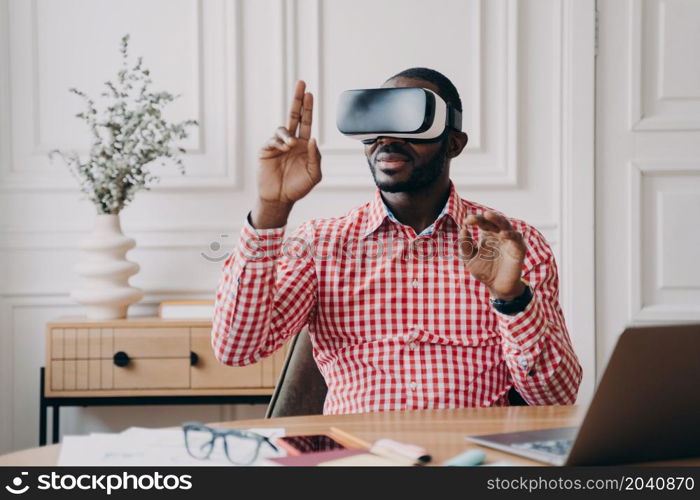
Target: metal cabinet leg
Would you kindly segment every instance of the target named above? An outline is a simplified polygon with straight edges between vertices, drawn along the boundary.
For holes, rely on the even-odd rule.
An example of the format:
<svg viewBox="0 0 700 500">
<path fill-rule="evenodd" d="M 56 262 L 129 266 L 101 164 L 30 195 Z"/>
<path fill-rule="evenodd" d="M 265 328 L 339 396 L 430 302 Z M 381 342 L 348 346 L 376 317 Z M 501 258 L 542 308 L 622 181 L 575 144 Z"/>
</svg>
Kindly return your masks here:
<svg viewBox="0 0 700 500">
<path fill-rule="evenodd" d="M 39 436 L 39 446 L 45 446 L 47 441 L 47 413 L 48 409 L 44 399 L 44 367 L 40 367 L 40 413 Z"/>
<path fill-rule="evenodd" d="M 47 443 L 47 413 L 48 409 L 45 404 L 40 404 L 40 417 L 39 440 L 39 446 L 45 446 Z"/>
<path fill-rule="evenodd" d="M 60 406 L 56 405 L 53 405 L 52 416 L 52 443 L 55 444 L 59 442 L 59 418 Z"/>
</svg>

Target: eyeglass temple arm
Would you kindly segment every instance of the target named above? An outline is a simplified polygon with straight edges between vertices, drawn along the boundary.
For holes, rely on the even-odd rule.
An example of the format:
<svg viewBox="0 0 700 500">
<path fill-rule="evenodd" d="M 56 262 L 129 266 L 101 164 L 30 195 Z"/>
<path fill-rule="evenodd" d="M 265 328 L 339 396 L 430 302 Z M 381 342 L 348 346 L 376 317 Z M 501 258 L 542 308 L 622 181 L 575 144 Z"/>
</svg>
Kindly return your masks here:
<svg viewBox="0 0 700 500">
<path fill-rule="evenodd" d="M 265 436 L 262 436 L 263 441 L 270 445 L 275 451 L 279 451 L 277 446 L 275 446 L 269 438 Z"/>
</svg>

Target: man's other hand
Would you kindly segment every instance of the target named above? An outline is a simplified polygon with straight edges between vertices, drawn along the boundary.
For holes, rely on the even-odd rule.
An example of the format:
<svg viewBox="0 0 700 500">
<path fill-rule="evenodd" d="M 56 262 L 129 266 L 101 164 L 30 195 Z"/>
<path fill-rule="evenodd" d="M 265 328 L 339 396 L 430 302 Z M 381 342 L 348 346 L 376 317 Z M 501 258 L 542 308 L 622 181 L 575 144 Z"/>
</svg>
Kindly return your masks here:
<svg viewBox="0 0 700 500">
<path fill-rule="evenodd" d="M 515 231 L 508 220 L 501 215 L 491 211 L 487 211 L 482 215 L 469 214 L 464 220 L 459 236 L 461 258 L 465 261 L 467 268 L 473 277 L 487 286 L 493 299 L 511 300 L 521 295 L 525 289 L 525 284 L 521 281 L 521 277 L 526 248 L 521 233 Z M 468 226 L 476 226 L 482 231 L 478 247 L 471 237 Z"/>
</svg>

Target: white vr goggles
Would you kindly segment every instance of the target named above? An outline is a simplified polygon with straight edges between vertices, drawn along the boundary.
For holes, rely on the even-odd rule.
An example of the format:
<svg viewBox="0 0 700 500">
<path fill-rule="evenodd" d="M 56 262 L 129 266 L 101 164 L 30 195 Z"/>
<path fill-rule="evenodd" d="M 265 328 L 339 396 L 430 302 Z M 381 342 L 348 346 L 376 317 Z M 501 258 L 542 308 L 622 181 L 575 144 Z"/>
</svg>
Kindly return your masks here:
<svg viewBox="0 0 700 500">
<path fill-rule="evenodd" d="M 349 90 L 342 93 L 339 98 L 337 116 L 337 127 L 342 134 L 369 144 L 374 142 L 381 136 L 404 138 L 411 142 L 435 142 L 441 140 L 444 133 L 450 128 L 461 131 L 462 113 L 431 90 L 418 87 L 388 88 Z"/>
</svg>

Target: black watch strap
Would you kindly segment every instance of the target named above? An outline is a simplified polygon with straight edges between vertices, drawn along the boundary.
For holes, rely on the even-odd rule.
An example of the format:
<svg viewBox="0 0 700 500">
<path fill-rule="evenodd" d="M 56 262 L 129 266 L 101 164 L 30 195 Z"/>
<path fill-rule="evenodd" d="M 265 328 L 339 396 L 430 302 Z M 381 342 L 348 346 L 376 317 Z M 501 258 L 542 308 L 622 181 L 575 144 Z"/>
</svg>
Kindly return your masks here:
<svg viewBox="0 0 700 500">
<path fill-rule="evenodd" d="M 499 312 L 508 315 L 514 315 L 525 310 L 525 309 L 532 299 L 532 292 L 528 284 L 526 285 L 522 294 L 514 299 L 509 301 L 498 299 L 490 299 L 491 305 Z"/>
</svg>

